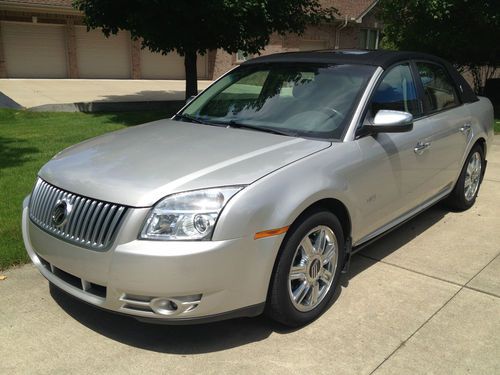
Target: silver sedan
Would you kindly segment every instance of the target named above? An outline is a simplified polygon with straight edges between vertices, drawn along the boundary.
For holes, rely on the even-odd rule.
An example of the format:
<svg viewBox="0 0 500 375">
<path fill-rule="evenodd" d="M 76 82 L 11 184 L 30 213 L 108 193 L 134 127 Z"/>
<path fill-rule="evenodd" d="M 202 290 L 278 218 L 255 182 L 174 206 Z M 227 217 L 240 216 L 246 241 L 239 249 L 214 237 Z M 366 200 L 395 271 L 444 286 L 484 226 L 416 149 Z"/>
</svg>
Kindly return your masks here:
<svg viewBox="0 0 500 375">
<path fill-rule="evenodd" d="M 265 313 L 285 325 L 300 326 L 313 321 L 329 306 L 342 273 L 347 271 L 352 253 L 443 199 L 453 210 L 466 210 L 474 204 L 486 166 L 486 157 L 493 135 L 493 107 L 487 99 L 476 97 L 464 79 L 445 61 L 426 54 L 374 51 L 320 51 L 266 56 L 251 60 L 226 74 L 184 107 L 174 117 L 101 136 L 66 149 L 49 161 L 40 171 L 32 193 L 24 202 L 22 229 L 27 252 L 42 274 L 53 284 L 82 301 L 145 321 L 175 324 L 200 322 Z"/>
</svg>

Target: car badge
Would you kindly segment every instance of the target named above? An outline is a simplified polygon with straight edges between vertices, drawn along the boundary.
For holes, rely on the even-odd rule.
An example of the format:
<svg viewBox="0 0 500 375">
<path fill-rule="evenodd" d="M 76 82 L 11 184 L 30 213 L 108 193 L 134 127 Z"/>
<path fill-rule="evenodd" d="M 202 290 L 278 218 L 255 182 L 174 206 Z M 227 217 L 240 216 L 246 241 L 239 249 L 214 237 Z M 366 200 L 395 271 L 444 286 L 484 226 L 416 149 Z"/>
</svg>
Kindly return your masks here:
<svg viewBox="0 0 500 375">
<path fill-rule="evenodd" d="M 52 225 L 58 228 L 62 227 L 67 222 L 69 215 L 71 211 L 71 206 L 68 201 L 64 200 L 58 200 L 52 210 L 51 215 L 51 219 Z"/>
</svg>

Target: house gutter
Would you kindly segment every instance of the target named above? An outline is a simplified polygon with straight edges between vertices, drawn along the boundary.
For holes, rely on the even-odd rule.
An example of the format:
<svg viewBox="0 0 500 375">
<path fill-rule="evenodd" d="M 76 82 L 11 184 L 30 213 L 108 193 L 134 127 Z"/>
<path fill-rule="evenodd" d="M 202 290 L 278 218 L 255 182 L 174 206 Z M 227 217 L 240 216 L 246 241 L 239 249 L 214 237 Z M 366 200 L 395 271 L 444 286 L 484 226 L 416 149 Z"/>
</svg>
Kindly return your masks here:
<svg viewBox="0 0 500 375">
<path fill-rule="evenodd" d="M 347 27 L 348 23 L 348 18 L 346 14 L 345 19 L 345 21 L 340 25 L 338 26 L 336 30 L 335 41 L 335 49 L 339 49 L 340 47 L 340 36 L 341 30 L 342 30 Z"/>
</svg>

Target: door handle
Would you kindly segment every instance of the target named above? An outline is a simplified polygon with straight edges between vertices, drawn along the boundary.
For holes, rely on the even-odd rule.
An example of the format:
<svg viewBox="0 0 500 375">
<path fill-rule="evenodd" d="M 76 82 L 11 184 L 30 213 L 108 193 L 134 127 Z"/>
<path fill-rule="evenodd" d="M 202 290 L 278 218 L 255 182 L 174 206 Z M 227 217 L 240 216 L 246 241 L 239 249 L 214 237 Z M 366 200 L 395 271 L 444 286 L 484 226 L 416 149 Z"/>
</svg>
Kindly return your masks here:
<svg viewBox="0 0 500 375">
<path fill-rule="evenodd" d="M 469 123 L 465 123 L 464 125 L 459 128 L 459 131 L 464 134 L 469 132 L 471 129 L 471 124 Z"/>
<path fill-rule="evenodd" d="M 429 142 L 418 142 L 414 149 L 414 152 L 419 155 L 422 155 L 426 149 L 430 147 L 431 145 L 431 143 Z"/>
</svg>

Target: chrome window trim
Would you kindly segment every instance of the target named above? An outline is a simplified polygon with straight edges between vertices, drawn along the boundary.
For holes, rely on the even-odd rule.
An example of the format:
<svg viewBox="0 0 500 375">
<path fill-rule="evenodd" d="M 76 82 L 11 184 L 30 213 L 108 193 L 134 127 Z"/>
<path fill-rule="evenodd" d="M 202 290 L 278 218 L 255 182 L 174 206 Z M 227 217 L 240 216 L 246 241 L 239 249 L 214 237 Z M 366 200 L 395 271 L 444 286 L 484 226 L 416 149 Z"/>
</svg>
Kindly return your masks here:
<svg viewBox="0 0 500 375">
<path fill-rule="evenodd" d="M 384 69 L 381 67 L 377 67 L 366 87 L 365 90 L 358 103 L 358 105 L 351 119 L 351 123 L 349 124 L 348 129 L 342 141 L 346 142 L 355 140 L 355 135 L 357 126 L 360 121 L 367 103 L 378 83 L 380 78 L 384 72 Z"/>
</svg>

